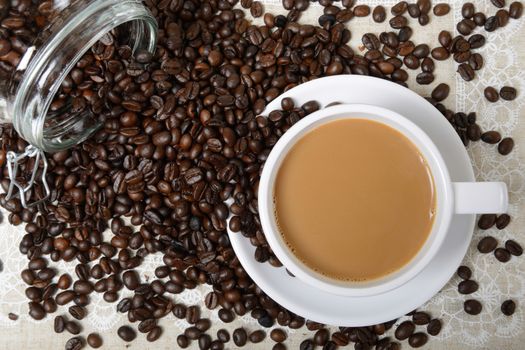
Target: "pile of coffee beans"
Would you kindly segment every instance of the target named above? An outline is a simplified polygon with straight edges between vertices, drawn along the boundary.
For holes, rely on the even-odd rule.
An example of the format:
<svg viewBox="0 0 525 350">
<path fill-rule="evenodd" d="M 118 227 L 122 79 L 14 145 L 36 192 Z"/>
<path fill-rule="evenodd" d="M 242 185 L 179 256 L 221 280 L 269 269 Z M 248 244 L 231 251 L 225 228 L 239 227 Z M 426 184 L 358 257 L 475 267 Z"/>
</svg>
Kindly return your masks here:
<svg viewBox="0 0 525 350">
<path fill-rule="evenodd" d="M 362 56 L 347 45 L 351 35 L 348 23 L 355 17 L 372 16 L 374 21 L 383 22 L 389 17 L 384 7 L 371 8 L 350 0 L 319 0 L 324 10 L 316 25 L 299 23 L 301 13 L 309 7 L 308 0 L 282 0 L 288 15 L 265 14 L 261 2 L 240 0 L 240 5 L 255 17 L 264 17 L 264 25 L 253 25 L 234 0 L 145 0 L 160 25 L 156 54 L 133 53 L 118 30 L 104 36 L 75 66 L 64 81 L 50 110 L 59 110 L 70 102 L 74 110 L 89 108 L 104 125 L 92 138 L 72 149 L 49 155 L 48 183 L 52 186 L 51 200 L 34 208 L 23 208 L 18 198 L 7 200 L 0 194 L 0 204 L 9 211 L 8 221 L 14 225 L 24 224 L 26 233 L 21 239 L 20 252 L 28 257 L 28 267 L 21 272 L 32 318 L 41 319 L 66 305 L 69 314 L 55 317 L 54 331 L 73 334 L 65 349 L 79 349 L 86 344 L 79 321 L 86 317 L 91 293 L 99 293 L 136 327 L 122 326 L 115 332 L 125 343 L 135 340 L 138 331 L 154 342 L 164 333 L 157 320 L 170 314 L 191 324 L 176 340 L 181 349 L 196 341 L 200 349 L 222 349 L 230 340 L 238 347 L 263 341 L 268 333 L 261 329 L 250 332 L 238 327 L 231 335 L 225 329 L 210 335 L 210 320 L 201 316 L 200 306 L 179 304 L 176 294 L 204 283 L 214 286 L 203 302 L 208 309 L 217 309 L 221 322 L 230 323 L 238 316 L 250 314 L 264 329 L 275 325 L 296 329 L 305 325 L 315 335 L 301 343 L 301 350 L 320 346 L 329 350 L 355 342 L 355 349 L 399 349 L 400 344 L 385 334 L 397 321 L 366 327 L 341 327 L 333 333 L 323 325 L 303 319 L 278 305 L 254 284 L 238 261 L 227 234 L 227 228 L 246 237 L 256 247 L 255 260 L 281 266 L 267 244 L 258 218 L 257 191 L 261 169 L 274 144 L 295 123 L 320 107 L 314 100 L 299 106 L 290 99 L 282 99 L 281 108 L 261 116 L 267 104 L 283 92 L 309 80 L 328 75 L 345 74 L 369 75 L 406 85 L 409 70 L 421 70 L 415 79 L 420 85 L 434 82 L 435 61 L 452 56 L 459 64 L 459 73 L 469 81 L 483 64 L 481 56 L 470 51 L 483 45 L 485 37 L 440 33 L 439 48 L 413 43 L 405 12 L 425 26 L 432 15 L 443 16 L 450 11 L 445 3 L 432 7 L 430 0 L 402 1 L 391 9 L 390 32 L 364 34 L 362 41 L 367 50 Z M 37 17 L 46 16 L 44 2 L 0 1 L 0 69 L 11 73 L 10 52 L 24 53 L 16 42 L 26 34 L 28 40 L 38 32 Z M 495 131 L 482 132 L 474 113 L 453 112 L 442 104 L 451 90 L 447 84 L 438 84 L 428 99 L 456 129 L 464 144 L 481 140 L 497 145 L 501 155 L 511 152 L 514 142 Z M 393 332 L 396 339 L 418 348 L 441 331 L 442 322 L 420 311 L 411 313 Z M 5 190 L 9 184 L 5 164 L 6 151 L 22 151 L 26 144 L 10 126 L 1 126 L 0 163 L 2 170 L 1 185 Z M 144 281 L 135 270 L 148 254 L 161 254 L 163 263 L 155 269 L 155 279 Z M 466 5 L 462 30 L 485 17 Z M 286 331 L 277 328 L 268 334 L 277 349 L 285 349 Z M 509 240 L 496 256 L 521 255 L 521 246 Z M 61 260 L 75 265 L 75 277 L 57 271 L 52 263 Z M 35 162 L 28 160 L 20 166 L 19 182 L 28 181 Z M 464 310 L 472 314 L 482 312 L 479 302 L 469 300 Z M 29 200 L 42 198 L 42 188 L 38 185 L 26 193 Z M 95 348 L 103 342 L 98 334 L 88 334 L 86 343 Z M 498 95 L 509 101 L 517 95 L 511 88 L 502 89 Z M 508 17 L 520 18 L 521 5 L 511 4 Z M 494 217 L 494 224 L 507 225 L 510 216 Z M 507 301 L 501 311 L 512 315 L 515 305 Z M 473 290 L 470 274 L 461 290 Z M 504 20 L 490 20 L 503 27 Z M 102 234 L 109 229 L 109 240 Z M 123 298 L 124 290 L 133 295 Z"/>
</svg>

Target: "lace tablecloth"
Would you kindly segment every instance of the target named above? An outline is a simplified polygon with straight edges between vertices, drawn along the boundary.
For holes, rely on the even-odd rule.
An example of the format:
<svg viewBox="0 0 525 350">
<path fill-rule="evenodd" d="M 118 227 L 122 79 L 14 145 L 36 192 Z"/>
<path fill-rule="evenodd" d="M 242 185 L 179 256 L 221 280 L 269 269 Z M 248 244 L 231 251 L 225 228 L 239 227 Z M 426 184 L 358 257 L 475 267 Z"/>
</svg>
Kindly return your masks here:
<svg viewBox="0 0 525 350">
<path fill-rule="evenodd" d="M 440 81 L 451 85 L 451 94 L 444 103 L 453 110 L 469 112 L 476 111 L 482 128 L 499 130 L 503 135 L 512 136 L 516 142 L 515 150 L 507 157 L 500 156 L 493 146 L 479 142 L 468 147 L 478 180 L 505 181 L 509 187 L 511 224 L 503 231 L 475 232 L 471 246 L 463 263 L 473 269 L 473 278 L 479 282 L 480 288 L 473 296 L 483 302 L 483 312 L 477 316 L 469 316 L 463 310 L 463 302 L 466 298 L 457 292 L 458 277 L 453 278 L 438 294 L 422 307 L 443 320 L 444 327 L 440 335 L 430 340 L 427 349 L 525 349 L 525 258 L 514 258 L 506 264 L 498 262 L 492 254 L 481 255 L 475 248 L 480 237 L 492 233 L 501 243 L 510 238 L 525 245 L 525 123 L 523 119 L 525 108 L 525 73 L 520 65 L 525 63 L 525 21 L 513 20 L 505 27 L 487 34 L 487 43 L 480 51 L 485 60 L 485 65 L 473 82 L 465 82 L 455 73 L 456 65 L 451 59 L 444 62 L 437 62 L 436 82 L 428 86 L 415 85 L 413 73 L 409 81 L 409 86 L 425 97 Z M 23 227 L 11 227 L 5 218 L 0 226 L 0 349 L 61 349 L 70 335 L 53 333 L 53 315 L 38 323 L 27 316 L 27 301 L 24 294 L 25 286 L 20 277 L 20 272 L 27 264 L 26 258 L 19 253 L 18 245 L 24 232 Z M 155 343 L 148 343 L 142 334 L 128 346 L 116 337 L 116 329 L 127 321 L 123 315 L 116 312 L 116 305 L 106 303 L 94 292 L 88 317 L 83 321 L 84 335 L 95 330 L 102 335 L 107 348 L 154 349 L 177 349 L 175 338 L 187 324 L 170 316 L 159 321 L 165 335 Z M 432 16 L 430 24 L 423 28 L 410 18 L 415 33 L 412 40 L 417 43 L 428 43 L 431 47 L 438 46 L 437 35 L 442 28 L 453 31 L 460 17 L 462 1 L 450 0 L 451 13 L 443 17 Z M 352 34 L 351 46 L 358 49 L 362 33 L 389 30 L 387 21 L 382 24 L 371 23 L 371 17 L 354 19 L 350 22 Z M 483 96 L 483 89 L 489 85 L 499 88 L 504 85 L 515 86 L 519 97 L 513 102 L 488 103 Z M 212 336 L 218 328 L 234 329 L 241 326 L 251 330 L 259 327 L 257 323 L 247 315 L 229 324 L 222 324 L 214 311 L 208 316 L 215 321 Z M 201 303 L 209 287 L 203 286 L 180 294 L 177 300 L 188 304 Z M 313 334 L 305 329 L 290 331 L 287 343 L 289 349 L 297 349 L 301 340 Z M 161 256 L 150 256 L 140 269 L 144 277 L 153 276 L 154 268 L 162 263 Z M 516 313 L 511 317 L 504 316 L 499 309 L 505 299 L 514 299 L 518 305 Z M 300 20 L 306 23 L 316 21 L 322 10 L 319 6 L 313 4 Z M 497 11 L 490 1 L 474 1 L 477 10 L 493 15 Z M 283 13 L 279 0 L 265 0 L 266 9 L 274 13 Z M 274 343 L 268 338 L 264 343 L 250 345 L 249 349 L 270 349 Z M 395 1 L 359 1 L 373 6 L 377 5 L 392 6 Z M 61 271 L 72 271 L 73 264 L 61 263 L 56 267 Z M 17 321 L 9 320 L 8 313 L 20 315 Z M 63 307 L 56 314 L 68 312 Z M 226 348 L 235 347 L 231 341 Z M 210 313 L 203 307 L 204 315 Z"/>
</svg>

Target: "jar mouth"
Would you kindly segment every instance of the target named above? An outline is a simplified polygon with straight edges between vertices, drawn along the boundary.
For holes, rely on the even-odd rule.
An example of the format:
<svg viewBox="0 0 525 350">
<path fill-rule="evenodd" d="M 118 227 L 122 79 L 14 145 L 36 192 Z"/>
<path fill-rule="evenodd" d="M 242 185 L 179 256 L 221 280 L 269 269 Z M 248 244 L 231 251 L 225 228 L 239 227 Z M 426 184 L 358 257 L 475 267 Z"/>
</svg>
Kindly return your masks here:
<svg viewBox="0 0 525 350">
<path fill-rule="evenodd" d="M 18 133 L 31 144 L 47 152 L 54 152 L 69 148 L 85 140 L 103 124 L 88 108 L 74 113 L 66 110 L 66 114 L 49 113 L 50 106 L 63 81 L 81 58 L 98 40 L 114 29 L 124 24 L 129 24 L 129 45 L 134 53 L 141 49 L 154 53 L 158 26 L 155 18 L 141 2 L 136 0 L 95 0 L 88 6 L 68 16 L 62 24 L 60 30 L 53 34 L 37 51 L 35 47 L 30 47 L 21 61 L 22 69 L 25 62 L 27 67 L 16 92 L 12 106 L 13 124 Z"/>
</svg>

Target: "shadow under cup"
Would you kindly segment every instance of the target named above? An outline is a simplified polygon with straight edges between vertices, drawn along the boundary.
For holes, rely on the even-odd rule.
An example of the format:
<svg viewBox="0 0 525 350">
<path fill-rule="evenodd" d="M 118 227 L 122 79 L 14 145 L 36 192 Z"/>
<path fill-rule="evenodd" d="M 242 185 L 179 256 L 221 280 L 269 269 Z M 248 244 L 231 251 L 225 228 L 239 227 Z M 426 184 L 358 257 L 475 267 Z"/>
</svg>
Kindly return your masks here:
<svg viewBox="0 0 525 350">
<path fill-rule="evenodd" d="M 259 209 L 264 232 L 270 246 L 277 257 L 289 271 L 298 278 L 311 285 L 337 295 L 352 296 L 364 296 L 380 294 L 398 287 L 413 278 L 427 265 L 437 252 L 447 232 L 452 217 L 452 205 L 451 200 L 452 184 L 445 164 L 437 148 L 428 136 L 418 127 L 409 120 L 394 112 L 378 107 L 366 105 L 338 105 L 315 112 L 297 123 L 284 134 L 275 146 L 269 156 L 264 168 L 259 187 Z M 409 262 L 397 270 L 378 278 L 359 282 L 338 280 L 326 276 L 305 265 L 290 249 L 281 234 L 276 218 L 274 200 L 274 186 L 278 172 L 289 151 L 305 134 L 322 125 L 341 119 L 363 119 L 378 122 L 397 130 L 411 142 L 425 159 L 434 181 L 435 199 L 435 214 L 431 230 L 421 248 Z"/>
</svg>

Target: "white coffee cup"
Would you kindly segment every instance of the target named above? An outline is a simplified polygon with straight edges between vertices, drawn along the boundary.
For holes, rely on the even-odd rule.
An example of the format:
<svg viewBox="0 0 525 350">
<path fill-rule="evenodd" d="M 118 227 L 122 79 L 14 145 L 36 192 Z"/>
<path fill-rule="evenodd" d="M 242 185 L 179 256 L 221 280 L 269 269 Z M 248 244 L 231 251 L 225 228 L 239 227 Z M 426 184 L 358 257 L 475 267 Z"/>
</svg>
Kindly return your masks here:
<svg viewBox="0 0 525 350">
<path fill-rule="evenodd" d="M 401 286 L 422 271 L 433 258 L 440 247 L 446 235 L 455 233 L 448 231 L 453 215 L 462 214 L 506 213 L 508 202 L 507 186 L 501 182 L 483 182 L 461 183 L 451 181 L 447 167 L 438 149 L 429 137 L 415 124 L 399 114 L 384 108 L 362 104 L 342 104 L 323 109 L 311 114 L 294 125 L 280 138 L 269 155 L 262 172 L 258 192 L 258 205 L 262 227 L 266 238 L 275 255 L 290 272 L 303 281 L 313 286 L 334 294 L 346 296 L 366 296 L 380 294 Z M 276 223 L 273 198 L 274 185 L 279 167 L 290 149 L 304 134 L 321 125 L 335 120 L 352 119 L 367 119 L 385 124 L 397 130 L 411 140 L 425 158 L 432 174 L 436 191 L 436 214 L 431 232 L 423 246 L 413 259 L 399 270 L 381 278 L 363 282 L 350 282 L 334 280 L 312 270 L 301 262 L 286 245 Z"/>
</svg>

